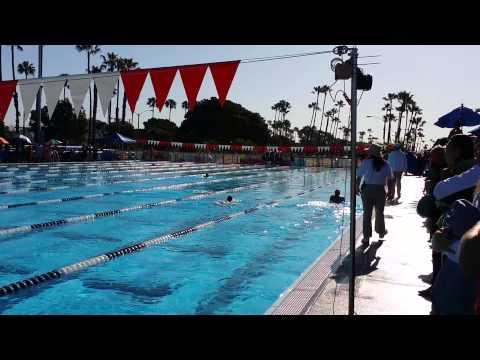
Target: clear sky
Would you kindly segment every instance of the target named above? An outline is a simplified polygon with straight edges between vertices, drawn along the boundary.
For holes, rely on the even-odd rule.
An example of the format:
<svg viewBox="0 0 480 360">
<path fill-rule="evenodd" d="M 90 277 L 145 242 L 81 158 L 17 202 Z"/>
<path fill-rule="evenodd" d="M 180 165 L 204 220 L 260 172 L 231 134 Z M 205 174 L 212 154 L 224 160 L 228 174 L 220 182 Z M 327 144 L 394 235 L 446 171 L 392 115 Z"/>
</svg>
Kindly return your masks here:
<svg viewBox="0 0 480 360">
<path fill-rule="evenodd" d="M 359 63 L 378 62 L 382 64 L 360 66 L 373 76 L 373 90 L 364 93 L 358 109 L 358 131 L 371 128 L 377 137 L 382 138 L 383 123 L 377 118 L 366 118 L 366 114 L 381 117 L 384 96 L 389 92 L 408 91 L 414 94 L 414 98 L 423 110 L 423 119 L 427 121 L 425 131 L 427 140 L 447 135 L 449 131 L 432 125 L 439 117 L 462 104 L 472 108 L 480 107 L 477 91 L 480 80 L 480 73 L 477 69 L 480 58 L 480 46 L 363 46 L 359 47 L 359 55 L 382 55 L 377 58 L 360 59 Z M 291 102 L 292 108 L 287 117 L 294 126 L 302 127 L 309 124 L 311 112 L 306 106 L 314 100 L 314 95 L 310 93 L 314 86 L 334 83 L 334 74 L 330 68 L 330 62 L 335 56 L 329 54 L 265 62 L 240 64 L 229 94 L 228 99 L 241 104 L 248 109 L 259 113 L 267 120 L 273 119 L 272 104 L 281 99 Z M 101 45 L 103 55 L 113 51 L 121 56 L 134 58 L 144 68 L 251 58 L 302 52 L 330 50 L 333 45 L 291 46 L 209 46 L 198 45 L 190 46 L 130 46 L 113 46 Z M 63 73 L 76 74 L 86 72 L 86 55 L 78 53 L 74 46 L 48 46 L 44 46 L 44 76 L 55 76 Z M 177 101 L 177 109 L 172 111 L 172 120 L 179 125 L 183 119 L 181 104 L 186 98 L 178 73 L 168 97 Z M 27 60 L 37 65 L 37 46 L 25 46 L 23 52 L 16 51 L 16 63 Z M 146 99 L 155 95 L 148 77 L 136 107 L 137 113 L 147 109 Z M 208 71 L 197 99 L 217 96 L 210 73 Z M 10 46 L 4 46 L 2 56 L 4 81 L 11 78 Z M 14 124 L 13 100 L 6 117 L 7 126 Z M 341 115 L 342 125 L 348 121 L 347 110 Z M 102 58 L 98 55 L 92 59 L 92 64 L 99 64 Z M 343 81 L 335 84 L 335 89 L 343 89 Z M 169 113 L 164 107 L 161 116 L 167 118 Z M 149 112 L 141 116 L 141 121 L 147 120 Z M 327 98 L 327 110 L 332 104 L 331 99 Z M 347 81 L 345 87 L 349 95 L 349 85 Z M 132 118 L 129 111 L 126 118 Z"/>
</svg>

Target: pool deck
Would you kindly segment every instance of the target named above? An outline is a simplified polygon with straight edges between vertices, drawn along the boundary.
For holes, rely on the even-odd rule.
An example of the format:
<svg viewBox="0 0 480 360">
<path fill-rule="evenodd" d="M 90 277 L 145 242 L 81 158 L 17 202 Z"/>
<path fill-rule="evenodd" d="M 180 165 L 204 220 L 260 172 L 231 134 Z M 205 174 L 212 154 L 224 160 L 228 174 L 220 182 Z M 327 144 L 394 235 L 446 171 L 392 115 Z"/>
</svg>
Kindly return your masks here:
<svg viewBox="0 0 480 360">
<path fill-rule="evenodd" d="M 416 214 L 416 202 L 422 197 L 423 179 L 419 177 L 407 176 L 402 178 L 402 199 L 398 205 L 387 206 L 385 210 L 386 224 L 388 232 L 383 241 L 379 241 L 377 233 L 372 237 L 370 246 L 365 249 L 360 245 L 361 235 L 357 233 L 355 315 L 429 315 L 432 304 L 418 295 L 418 291 L 429 287 L 418 276 L 432 273 L 431 254 L 426 230 L 423 226 L 423 219 Z M 345 230 L 342 242 L 339 237 L 326 253 L 311 265 L 297 281 L 272 307 L 267 313 L 273 315 L 285 314 L 326 315 L 348 315 L 348 278 L 350 270 L 350 264 L 348 252 L 348 230 Z M 361 230 L 361 226 L 357 220 L 357 230 Z"/>
<path fill-rule="evenodd" d="M 423 219 L 416 214 L 416 202 L 422 197 L 423 179 L 419 177 L 407 176 L 402 178 L 402 198 L 399 205 L 389 206 L 385 209 L 386 227 L 389 232 L 385 237 L 385 241 L 379 242 L 376 233 L 372 239 L 370 247 L 365 250 L 357 247 L 357 273 L 355 307 L 355 313 L 361 315 L 429 315 L 431 308 L 431 303 L 418 295 L 418 291 L 429 287 L 418 276 L 430 273 L 432 268 L 431 261 L 431 251 L 429 247 L 427 231 L 423 226 Z M 335 314 L 347 314 L 348 302 L 348 278 L 340 270 L 329 282 L 325 287 L 325 291 L 318 297 L 307 313 L 311 315 L 332 314 L 333 296 L 336 290 Z"/>
</svg>

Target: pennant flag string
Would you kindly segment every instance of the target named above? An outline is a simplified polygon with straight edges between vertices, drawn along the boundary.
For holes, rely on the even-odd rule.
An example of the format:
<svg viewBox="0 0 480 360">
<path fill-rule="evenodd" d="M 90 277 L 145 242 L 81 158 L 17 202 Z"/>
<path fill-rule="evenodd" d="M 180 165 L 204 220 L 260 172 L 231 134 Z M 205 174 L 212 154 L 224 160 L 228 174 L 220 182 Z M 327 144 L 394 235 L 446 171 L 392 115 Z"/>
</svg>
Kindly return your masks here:
<svg viewBox="0 0 480 360">
<path fill-rule="evenodd" d="M 100 87 L 101 105 L 104 114 L 107 107 L 107 103 L 111 98 L 112 84 L 121 76 L 130 109 L 134 112 L 139 97 L 144 85 L 147 75 L 150 75 L 157 101 L 157 106 L 161 112 L 177 71 L 179 71 L 187 98 L 190 110 L 194 109 L 199 91 L 205 76 L 206 70 L 210 69 L 221 107 L 225 102 L 239 64 L 278 60 L 324 54 L 331 54 L 332 50 L 326 51 L 307 52 L 266 57 L 251 58 L 240 60 L 154 68 L 138 69 L 128 71 L 96 73 L 60 76 L 0 82 L 0 120 L 4 117 L 7 111 L 17 84 L 18 84 L 27 108 L 25 112 L 30 111 L 32 90 L 37 86 L 43 85 L 46 94 L 49 113 L 53 113 L 59 98 L 59 93 L 65 81 L 69 82 L 73 99 L 75 111 L 78 114 L 85 95 L 85 86 L 89 85 L 92 80 Z"/>
<path fill-rule="evenodd" d="M 16 88 L 17 83 L 16 79 L 12 81 L 8 81 L 2 82 L 0 84 L 0 121 L 4 121 L 4 119 L 9 107 L 14 93 Z"/>
</svg>

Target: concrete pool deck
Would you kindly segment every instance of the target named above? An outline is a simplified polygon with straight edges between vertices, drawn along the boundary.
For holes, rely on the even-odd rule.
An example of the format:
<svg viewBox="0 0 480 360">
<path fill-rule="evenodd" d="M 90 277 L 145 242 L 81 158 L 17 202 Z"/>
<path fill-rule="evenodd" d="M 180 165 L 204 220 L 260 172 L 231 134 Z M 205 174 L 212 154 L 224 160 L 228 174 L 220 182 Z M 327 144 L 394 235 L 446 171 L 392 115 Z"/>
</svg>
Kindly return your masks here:
<svg viewBox="0 0 480 360">
<path fill-rule="evenodd" d="M 407 176 L 402 178 L 402 199 L 398 205 L 387 206 L 385 210 L 386 226 L 389 232 L 383 241 L 379 241 L 377 233 L 372 237 L 370 246 L 364 250 L 359 243 L 362 236 L 357 232 L 355 308 L 355 314 L 362 315 L 429 315 L 432 304 L 418 295 L 418 291 L 429 287 L 418 276 L 432 273 L 431 254 L 426 230 L 423 226 L 423 219 L 416 214 L 417 201 L 422 197 L 423 179 L 419 177 Z M 311 265 L 299 279 L 272 307 L 267 313 L 273 315 L 299 314 L 312 315 L 346 315 L 348 311 L 348 278 L 350 269 L 348 251 L 348 238 L 345 242 L 345 230 L 342 242 L 339 238 L 324 255 Z M 348 255 L 338 259 L 339 252 Z M 326 266 L 329 261 L 330 271 Z M 358 196 L 356 201 L 361 201 Z"/>
</svg>

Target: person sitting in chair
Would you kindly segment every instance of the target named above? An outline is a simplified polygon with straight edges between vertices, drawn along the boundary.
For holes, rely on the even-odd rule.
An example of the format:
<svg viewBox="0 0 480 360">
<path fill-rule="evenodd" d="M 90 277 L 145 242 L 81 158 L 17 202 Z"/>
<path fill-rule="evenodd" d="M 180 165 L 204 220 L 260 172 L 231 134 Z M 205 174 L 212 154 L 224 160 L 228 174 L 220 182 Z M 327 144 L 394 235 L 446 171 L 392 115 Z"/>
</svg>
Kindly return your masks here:
<svg viewBox="0 0 480 360">
<path fill-rule="evenodd" d="M 336 189 L 338 190 L 335 190 L 334 195 L 331 196 L 329 202 L 332 203 L 339 204 L 344 202 L 345 200 L 345 198 L 340 196 L 340 190 Z"/>
</svg>

